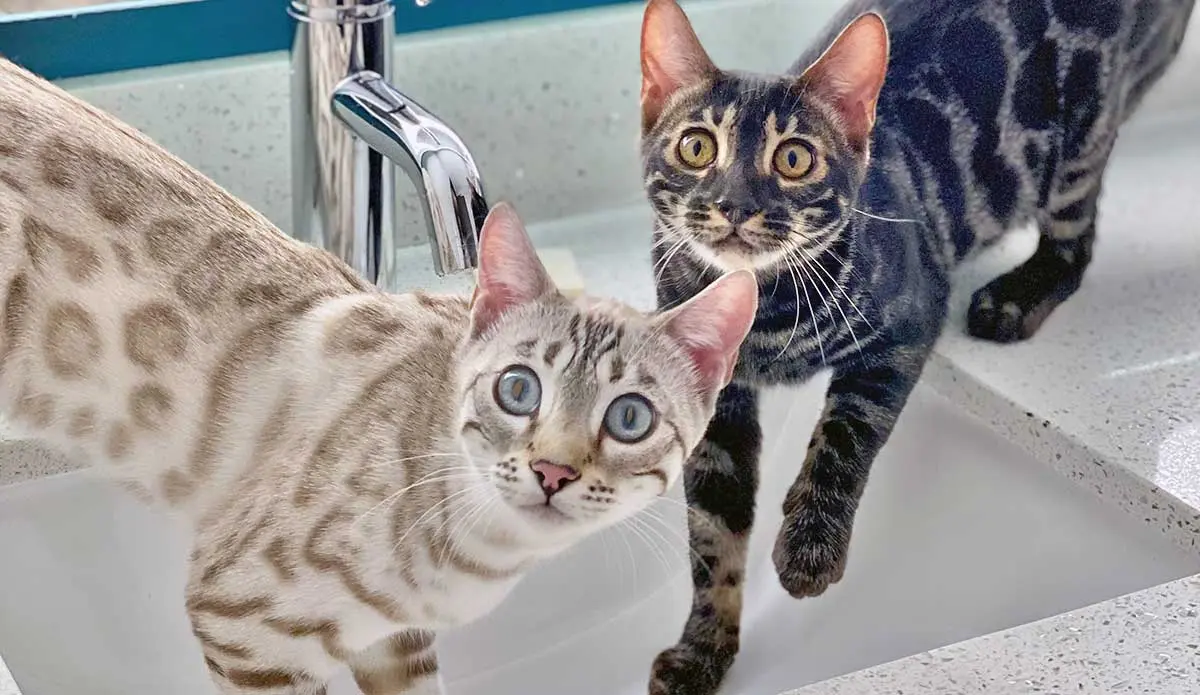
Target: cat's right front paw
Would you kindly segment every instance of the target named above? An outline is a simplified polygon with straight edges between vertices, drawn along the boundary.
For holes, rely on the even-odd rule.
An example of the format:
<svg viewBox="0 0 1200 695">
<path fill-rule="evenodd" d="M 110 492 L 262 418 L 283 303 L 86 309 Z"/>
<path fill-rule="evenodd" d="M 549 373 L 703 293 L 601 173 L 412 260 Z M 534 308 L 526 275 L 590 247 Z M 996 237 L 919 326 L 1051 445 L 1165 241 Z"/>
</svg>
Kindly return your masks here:
<svg viewBox="0 0 1200 695">
<path fill-rule="evenodd" d="M 848 554 L 849 533 L 842 533 L 826 518 L 814 512 L 802 503 L 785 503 L 786 515 L 780 530 L 772 556 L 781 585 L 795 598 L 813 597 L 823 594 L 829 587 L 842 579 L 846 566 Z"/>
<path fill-rule="evenodd" d="M 649 695 L 714 695 L 733 662 L 733 654 L 724 654 L 685 643 L 681 643 L 660 653 L 652 666 L 649 690 Z"/>
</svg>

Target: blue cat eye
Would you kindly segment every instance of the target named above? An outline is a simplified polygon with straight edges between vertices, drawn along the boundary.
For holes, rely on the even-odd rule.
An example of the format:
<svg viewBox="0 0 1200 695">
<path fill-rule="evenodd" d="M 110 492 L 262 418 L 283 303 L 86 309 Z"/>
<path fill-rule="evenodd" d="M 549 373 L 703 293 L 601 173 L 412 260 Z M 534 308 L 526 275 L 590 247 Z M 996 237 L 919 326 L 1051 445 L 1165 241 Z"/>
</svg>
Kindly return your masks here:
<svg viewBox="0 0 1200 695">
<path fill-rule="evenodd" d="M 655 410 L 645 397 L 635 394 L 627 394 L 616 398 L 609 406 L 604 417 L 604 428 L 613 439 L 623 443 L 635 443 L 644 439 L 653 431 L 657 418 Z"/>
<path fill-rule="evenodd" d="M 541 386 L 537 375 L 528 367 L 517 365 L 508 368 L 501 372 L 494 385 L 494 398 L 498 405 L 507 413 L 518 416 L 529 416 L 539 408 L 541 401 Z"/>
</svg>

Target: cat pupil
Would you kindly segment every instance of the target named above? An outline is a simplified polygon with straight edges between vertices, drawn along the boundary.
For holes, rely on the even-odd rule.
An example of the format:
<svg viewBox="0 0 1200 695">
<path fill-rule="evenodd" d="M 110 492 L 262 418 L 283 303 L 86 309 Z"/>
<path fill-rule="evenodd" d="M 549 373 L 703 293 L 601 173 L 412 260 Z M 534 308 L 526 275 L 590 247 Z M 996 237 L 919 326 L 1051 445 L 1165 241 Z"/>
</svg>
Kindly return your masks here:
<svg viewBox="0 0 1200 695">
<path fill-rule="evenodd" d="M 512 382 L 512 394 L 514 398 L 519 401 L 522 400 L 526 387 L 524 381 L 520 379 L 517 379 Z"/>
<path fill-rule="evenodd" d="M 632 428 L 636 422 L 636 414 L 635 409 L 631 406 L 626 406 L 624 411 L 623 424 L 625 427 Z"/>
<path fill-rule="evenodd" d="M 796 167 L 798 158 L 794 151 L 790 151 L 787 156 L 787 160 L 790 167 Z"/>
<path fill-rule="evenodd" d="M 701 153 L 702 147 L 701 143 L 698 140 L 693 143 L 693 155 L 698 157 Z"/>
</svg>

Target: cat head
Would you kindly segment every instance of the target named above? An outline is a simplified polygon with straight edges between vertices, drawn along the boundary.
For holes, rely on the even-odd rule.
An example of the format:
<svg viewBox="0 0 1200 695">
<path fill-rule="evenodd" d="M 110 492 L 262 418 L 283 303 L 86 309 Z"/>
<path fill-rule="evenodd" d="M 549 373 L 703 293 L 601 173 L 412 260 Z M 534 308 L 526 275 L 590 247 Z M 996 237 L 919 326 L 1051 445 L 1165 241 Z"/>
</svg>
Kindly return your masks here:
<svg viewBox="0 0 1200 695">
<path fill-rule="evenodd" d="M 682 9 L 672 0 L 650 0 L 645 12 L 641 38 L 643 142 L 642 147 L 646 188 L 664 236 L 661 243 L 680 242 L 698 259 L 718 269 L 774 269 L 796 254 L 815 255 L 827 248 L 845 228 L 866 172 L 875 111 L 888 60 L 888 35 L 883 19 L 875 13 L 862 14 L 842 31 L 825 52 L 799 76 L 749 76 L 719 70 L 705 52 Z"/>
<path fill-rule="evenodd" d="M 689 302 L 668 312 L 646 314 L 616 302 L 592 298 L 568 299 L 557 290 L 512 208 L 502 203 L 491 211 L 481 231 L 478 282 L 472 302 L 470 331 L 463 348 L 460 432 L 473 464 L 484 473 L 513 517 L 552 543 L 568 542 L 636 513 L 670 488 L 713 414 L 717 394 L 730 380 L 740 345 L 753 322 L 758 290 L 751 272 L 727 274 Z"/>
</svg>

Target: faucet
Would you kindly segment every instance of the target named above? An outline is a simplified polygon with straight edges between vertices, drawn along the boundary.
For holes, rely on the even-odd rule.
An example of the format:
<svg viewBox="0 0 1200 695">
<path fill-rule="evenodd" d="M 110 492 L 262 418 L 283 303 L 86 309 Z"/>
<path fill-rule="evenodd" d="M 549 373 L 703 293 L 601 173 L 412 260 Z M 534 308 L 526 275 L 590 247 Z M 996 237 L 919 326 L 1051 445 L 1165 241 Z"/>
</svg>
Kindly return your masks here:
<svg viewBox="0 0 1200 695">
<path fill-rule="evenodd" d="M 439 276 L 478 268 L 478 236 L 487 211 L 480 174 L 469 150 L 450 126 L 392 85 L 393 39 L 395 33 L 393 0 L 290 0 L 289 13 L 297 22 L 292 51 L 292 80 L 293 236 L 337 254 L 368 281 L 385 290 L 390 290 L 397 207 L 394 174 L 397 164 L 415 185 L 427 227 L 435 271 Z M 421 7 L 432 0 L 414 0 Z"/>
</svg>

